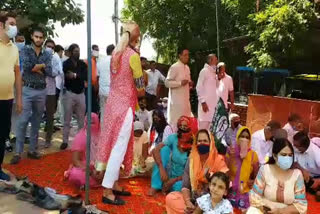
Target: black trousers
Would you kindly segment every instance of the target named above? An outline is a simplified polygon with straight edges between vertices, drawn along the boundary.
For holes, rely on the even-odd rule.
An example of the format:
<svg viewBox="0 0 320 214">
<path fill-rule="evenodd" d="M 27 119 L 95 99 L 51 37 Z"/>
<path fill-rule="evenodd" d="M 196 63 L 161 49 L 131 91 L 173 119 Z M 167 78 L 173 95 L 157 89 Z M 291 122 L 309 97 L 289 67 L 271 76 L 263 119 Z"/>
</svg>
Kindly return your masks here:
<svg viewBox="0 0 320 214">
<path fill-rule="evenodd" d="M 0 169 L 3 162 L 5 151 L 5 143 L 7 139 L 9 139 L 10 130 L 11 126 L 11 122 L 12 108 L 13 100 L 0 100 L 0 116 L 1 120 L 0 125 Z"/>
<path fill-rule="evenodd" d="M 147 110 L 149 111 L 154 110 L 157 106 L 157 100 L 158 102 L 157 96 L 149 94 L 150 93 L 146 93 L 145 95 L 147 102 Z"/>
<path fill-rule="evenodd" d="M 99 104 L 98 95 L 96 91 L 95 91 L 93 87 L 92 88 L 92 113 L 100 114 L 99 113 L 100 109 L 99 108 Z M 85 91 L 85 95 L 86 101 L 85 99 L 86 105 L 86 111 L 87 113 L 88 105 L 88 90 L 86 87 Z"/>
</svg>

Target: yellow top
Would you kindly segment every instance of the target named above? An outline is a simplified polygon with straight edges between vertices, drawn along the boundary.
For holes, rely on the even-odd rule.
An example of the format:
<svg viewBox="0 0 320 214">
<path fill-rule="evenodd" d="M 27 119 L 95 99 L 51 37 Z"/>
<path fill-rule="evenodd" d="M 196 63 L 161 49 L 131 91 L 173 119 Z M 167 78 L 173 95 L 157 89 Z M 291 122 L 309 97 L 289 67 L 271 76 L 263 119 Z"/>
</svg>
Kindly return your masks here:
<svg viewBox="0 0 320 214">
<path fill-rule="evenodd" d="M 17 47 L 10 41 L 10 42 L 6 44 L 0 39 L 0 100 L 9 100 L 14 98 L 14 94 L 15 72 L 15 66 L 19 66 L 19 52 Z"/>
</svg>

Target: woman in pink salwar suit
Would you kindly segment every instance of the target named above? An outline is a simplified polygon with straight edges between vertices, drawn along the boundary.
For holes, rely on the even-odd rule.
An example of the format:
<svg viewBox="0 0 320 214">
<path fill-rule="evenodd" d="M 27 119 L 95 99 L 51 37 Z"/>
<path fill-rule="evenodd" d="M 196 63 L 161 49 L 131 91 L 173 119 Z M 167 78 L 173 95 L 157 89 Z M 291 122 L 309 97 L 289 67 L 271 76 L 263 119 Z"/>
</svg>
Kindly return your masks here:
<svg viewBox="0 0 320 214">
<path fill-rule="evenodd" d="M 111 65 L 111 88 L 109 96 L 106 103 L 100 139 L 98 144 L 97 159 L 95 167 L 97 171 L 105 171 L 102 186 L 105 187 L 102 200 L 104 204 L 123 205 L 124 201 L 117 196 L 130 196 L 130 192 L 124 191 L 118 184 L 119 174 L 121 165 L 124 164 L 126 174 L 129 174 L 131 170 L 133 157 L 133 123 L 135 110 L 138 96 L 144 96 L 144 83 L 142 70 L 139 53 L 133 48 L 137 45 L 140 35 L 139 25 L 131 22 L 123 24 L 123 33 L 120 42 L 113 53 Z"/>
</svg>

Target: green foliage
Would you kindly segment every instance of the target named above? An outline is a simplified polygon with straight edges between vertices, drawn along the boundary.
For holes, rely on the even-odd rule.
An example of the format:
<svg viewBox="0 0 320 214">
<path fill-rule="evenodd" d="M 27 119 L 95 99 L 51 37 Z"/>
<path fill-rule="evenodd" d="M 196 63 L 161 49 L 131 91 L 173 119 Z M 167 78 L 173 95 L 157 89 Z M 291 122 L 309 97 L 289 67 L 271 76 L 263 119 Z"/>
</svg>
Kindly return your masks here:
<svg viewBox="0 0 320 214">
<path fill-rule="evenodd" d="M 249 17 L 250 21 L 248 25 L 248 32 L 252 42 L 246 47 L 246 51 L 250 56 L 249 65 L 258 69 L 270 67 L 279 67 L 284 66 L 283 60 L 286 58 L 298 55 L 304 52 L 303 48 L 304 48 L 303 44 L 311 25 L 316 19 L 316 13 L 311 3 L 307 0 L 297 0 L 293 1 L 283 0 L 276 0 L 266 7 L 266 9 L 258 13 L 251 14 Z"/>
<path fill-rule="evenodd" d="M 133 19 L 140 25 L 142 33 L 144 33 L 156 39 L 154 47 L 158 53 L 161 60 L 165 63 L 172 63 L 176 58 L 176 51 L 178 46 L 183 46 L 189 48 L 192 53 L 207 51 L 212 50 L 216 50 L 216 32 L 215 1 L 211 0 L 125 0 L 125 8 L 122 12 L 123 17 L 126 19 Z M 220 20 L 220 24 L 221 38 L 227 38 L 234 35 L 240 35 L 239 31 L 236 27 L 236 23 L 231 19 L 228 11 L 222 7 L 219 12 Z"/>
<path fill-rule="evenodd" d="M 67 24 L 78 24 L 84 21 L 84 14 L 79 5 L 74 2 L 74 0 L 0 0 L 5 1 L 0 3 L 0 11 L 13 11 L 23 18 L 28 20 L 28 26 L 24 26 L 27 28 L 34 25 L 38 25 L 44 27 L 48 30 L 49 34 L 53 35 L 54 26 L 53 23 L 60 21 L 62 26 L 64 26 Z"/>
</svg>

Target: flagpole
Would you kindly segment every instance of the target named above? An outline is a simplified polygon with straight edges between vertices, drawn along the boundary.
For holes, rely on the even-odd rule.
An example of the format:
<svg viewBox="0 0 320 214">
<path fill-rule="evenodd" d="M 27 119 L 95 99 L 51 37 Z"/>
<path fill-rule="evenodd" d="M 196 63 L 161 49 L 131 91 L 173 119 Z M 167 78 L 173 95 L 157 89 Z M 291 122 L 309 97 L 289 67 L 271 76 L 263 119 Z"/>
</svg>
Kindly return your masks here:
<svg viewBox="0 0 320 214">
<path fill-rule="evenodd" d="M 218 15 L 219 16 L 218 12 L 219 2 L 218 0 L 215 0 L 216 8 L 216 24 L 217 40 L 217 54 L 219 61 L 220 59 L 220 45 L 219 30 L 219 19 Z"/>
<path fill-rule="evenodd" d="M 89 184 L 90 174 L 90 152 L 91 132 L 91 121 L 92 101 L 92 83 L 91 78 L 92 80 L 92 75 L 91 46 L 91 0 L 87 0 L 87 41 L 88 71 L 88 77 L 87 104 L 88 102 L 87 109 L 87 131 L 86 152 L 86 173 L 85 194 L 85 204 L 89 206 L 89 194 L 90 188 Z"/>
<path fill-rule="evenodd" d="M 117 46 L 118 43 L 118 38 L 119 40 L 118 35 L 118 19 L 119 21 L 118 16 L 118 0 L 115 0 L 114 3 L 114 18 L 113 18 L 115 25 L 115 40 Z"/>
</svg>

